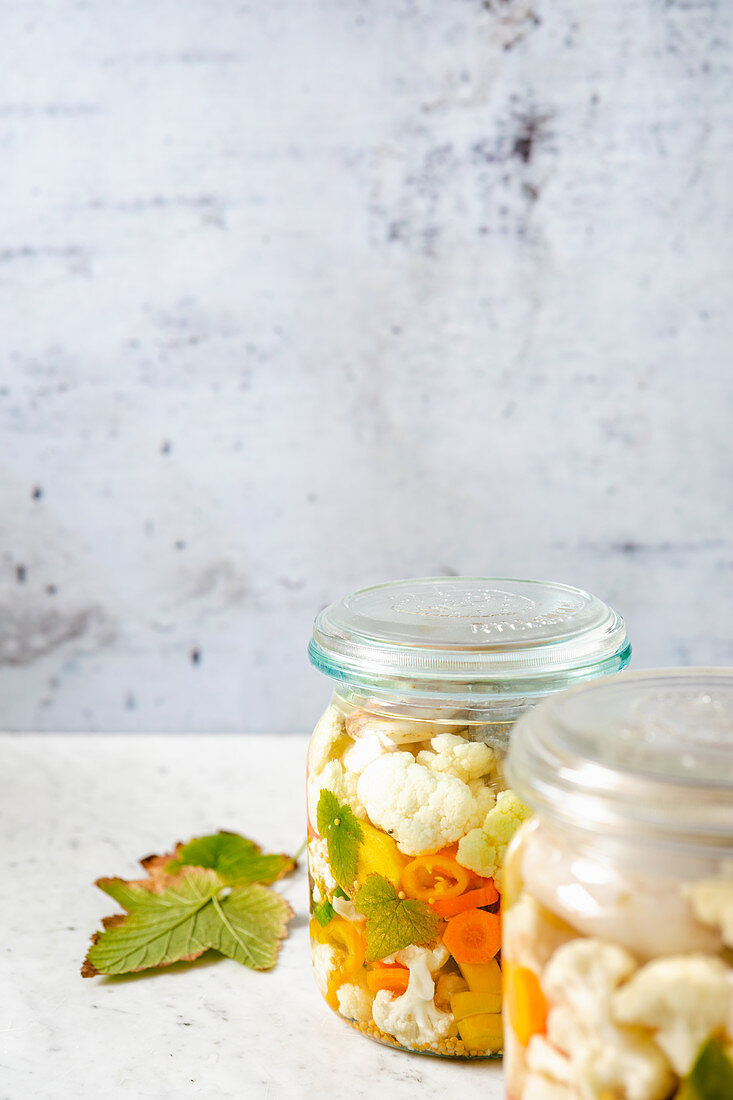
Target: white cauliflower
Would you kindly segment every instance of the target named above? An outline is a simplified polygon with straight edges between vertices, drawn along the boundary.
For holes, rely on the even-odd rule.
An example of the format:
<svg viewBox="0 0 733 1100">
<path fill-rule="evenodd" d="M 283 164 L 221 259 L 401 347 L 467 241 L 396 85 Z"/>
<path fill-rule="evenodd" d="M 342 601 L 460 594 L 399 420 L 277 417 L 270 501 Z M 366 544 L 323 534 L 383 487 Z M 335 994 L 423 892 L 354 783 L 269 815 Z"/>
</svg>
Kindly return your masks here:
<svg viewBox="0 0 733 1100">
<path fill-rule="evenodd" d="M 334 896 L 331 903 L 333 908 L 338 915 L 353 923 L 362 922 L 366 920 L 366 916 L 358 911 L 350 900 L 338 896 Z"/>
<path fill-rule="evenodd" d="M 725 1031 L 733 1005 L 733 986 L 730 980 L 730 971 L 721 960 L 708 956 L 690 955 L 655 959 L 644 966 L 612 997 L 612 1016 L 620 1023 L 653 1029 L 653 1039 L 666 1055 L 677 1073 L 683 1077 L 689 1072 L 704 1041 Z"/>
<path fill-rule="evenodd" d="M 401 950 L 390 957 L 392 961 L 407 967 L 417 974 L 426 971 L 430 977 L 443 967 L 449 957 L 449 951 L 441 941 L 432 948 L 411 945 Z M 432 989 L 429 995 L 433 996 Z"/>
<path fill-rule="evenodd" d="M 448 951 L 440 945 L 433 950 L 412 946 L 397 953 L 393 958 L 409 967 L 410 977 L 406 993 L 394 998 L 386 989 L 377 993 L 373 1004 L 372 1013 L 375 1024 L 384 1032 L 391 1035 L 404 1046 L 427 1045 L 457 1033 L 452 1013 L 439 1010 L 433 1001 L 435 988 L 432 973 L 446 961 Z"/>
<path fill-rule="evenodd" d="M 554 1082 L 562 1083 L 563 1087 L 572 1085 L 573 1077 L 572 1067 L 569 1058 L 542 1035 L 536 1034 L 531 1037 L 527 1049 L 527 1066 L 530 1073 L 539 1074 L 549 1078 Z"/>
<path fill-rule="evenodd" d="M 523 1100 L 578 1100 L 578 1094 L 575 1089 L 539 1073 L 530 1073 L 526 1078 L 521 1095 Z"/>
<path fill-rule="evenodd" d="M 364 986 L 351 983 L 344 983 L 338 989 L 336 993 L 340 1013 L 348 1020 L 353 1020 L 359 1023 L 369 1023 L 372 1019 L 372 1008 L 373 998 L 371 994 Z"/>
<path fill-rule="evenodd" d="M 472 829 L 460 840 L 456 858 L 461 865 L 484 877 L 493 877 L 497 888 L 501 891 L 503 883 L 503 862 L 507 847 L 520 825 L 531 816 L 531 812 L 511 790 L 498 792 L 495 805 L 487 814 L 481 827 Z"/>
<path fill-rule="evenodd" d="M 313 838 L 308 842 L 308 862 L 310 874 L 318 890 L 320 896 L 322 892 L 319 886 L 323 886 L 325 894 L 329 895 L 335 890 L 337 885 L 332 873 L 328 856 L 326 840 Z"/>
<path fill-rule="evenodd" d="M 453 775 L 467 783 L 488 775 L 496 770 L 497 759 L 494 750 L 480 741 L 468 741 L 457 735 L 443 732 L 430 740 L 431 751 L 422 751 L 417 754 L 417 762 L 437 772 L 448 773 Z"/>
<path fill-rule="evenodd" d="M 733 880 L 727 879 L 702 880 L 692 885 L 687 892 L 695 916 L 700 922 L 721 932 L 722 939 L 726 946 L 733 948 Z"/>
<path fill-rule="evenodd" d="M 608 1096 L 618 1096 L 628 1100 L 667 1100 L 676 1081 L 667 1060 L 650 1038 L 637 1030 L 618 1026 L 611 1018 L 611 1001 L 615 991 L 636 969 L 635 960 L 625 949 L 604 941 L 581 938 L 566 943 L 555 952 L 543 973 L 542 988 L 552 1006 L 547 1018 L 547 1043 L 565 1059 L 554 1062 L 540 1044 L 534 1044 L 533 1066 L 552 1079 L 558 1074 L 558 1084 L 574 1087 L 580 1100 L 600 1100 Z"/>
<path fill-rule="evenodd" d="M 392 742 L 385 742 L 377 736 L 361 738 L 350 745 L 345 752 L 342 759 L 345 768 L 356 775 L 360 775 L 366 767 L 386 752 L 394 752 L 396 747 Z"/>
<path fill-rule="evenodd" d="M 566 1005 L 590 1026 L 601 1025 L 609 1018 L 610 997 L 613 991 L 636 970 L 636 962 L 629 952 L 613 943 L 587 938 L 576 938 L 558 948 L 545 968 L 541 982 L 542 988 L 550 1003 Z"/>
<path fill-rule="evenodd" d="M 345 769 L 340 761 L 334 760 L 327 763 L 323 771 L 316 775 L 310 773 L 308 784 L 308 813 L 312 826 L 317 827 L 317 807 L 322 789 L 329 789 L 342 804 L 347 803 L 358 818 L 366 818 L 366 812 L 363 804 L 357 794 L 357 775 Z"/>
<path fill-rule="evenodd" d="M 418 763 L 406 752 L 395 752 L 381 757 L 365 768 L 358 780 L 357 795 L 371 821 L 394 837 L 399 849 L 406 854 L 416 856 L 436 851 L 459 840 L 470 827 L 475 815 L 475 800 L 467 784 L 450 774 L 438 774 Z"/>
<path fill-rule="evenodd" d="M 310 775 L 317 775 L 322 772 L 327 763 L 340 755 L 350 740 L 346 733 L 345 717 L 337 707 L 331 704 L 323 714 L 316 726 L 311 739 L 308 754 Z"/>
<path fill-rule="evenodd" d="M 315 980 L 319 990 L 324 997 L 328 995 L 330 982 L 334 972 L 337 953 L 335 948 L 327 944 L 316 943 L 312 947 L 312 961 Z"/>
<path fill-rule="evenodd" d="M 524 846 L 519 854 L 521 878 L 527 890 L 549 909 L 576 927 L 577 934 L 614 942 L 627 948 L 638 959 L 645 961 L 655 957 L 685 953 L 718 954 L 722 945 L 719 929 L 714 932 L 695 918 L 690 902 L 679 888 L 679 875 L 661 867 L 654 873 L 644 860 L 632 868 L 612 861 L 581 856 L 571 835 L 563 838 L 552 830 L 535 830 L 531 843 Z"/>
<path fill-rule="evenodd" d="M 493 809 L 496 804 L 496 795 L 494 789 L 483 779 L 470 780 L 468 785 L 474 798 L 474 811 L 471 824 L 473 828 L 480 827 L 484 821 L 489 811 Z"/>
<path fill-rule="evenodd" d="M 529 894 L 523 893 L 505 916 L 502 927 L 502 938 L 503 950 L 507 958 L 540 974 L 548 960 L 562 944 L 577 937 L 575 930 L 539 903 Z"/>
</svg>

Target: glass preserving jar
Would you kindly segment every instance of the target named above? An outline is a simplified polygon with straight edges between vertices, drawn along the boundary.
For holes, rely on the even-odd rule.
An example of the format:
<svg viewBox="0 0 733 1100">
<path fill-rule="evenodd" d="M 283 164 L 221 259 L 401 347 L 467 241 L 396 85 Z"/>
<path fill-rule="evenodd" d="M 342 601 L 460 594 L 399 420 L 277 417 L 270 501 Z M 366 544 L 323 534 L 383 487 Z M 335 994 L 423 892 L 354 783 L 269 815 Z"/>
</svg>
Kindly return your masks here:
<svg viewBox="0 0 733 1100">
<path fill-rule="evenodd" d="M 515 837 L 506 858 L 502 955 L 505 997 L 505 1068 L 508 1100 L 725 1100 L 733 1099 L 733 670 L 688 669 L 629 673 L 581 687 L 542 704 L 517 723 L 506 767 L 510 783 L 536 814 Z"/>
<path fill-rule="evenodd" d="M 503 767 L 512 723 L 532 704 L 579 681 L 617 671 L 627 664 L 630 653 L 623 620 L 599 599 L 565 585 L 529 581 L 450 577 L 396 582 L 363 589 L 325 609 L 316 620 L 309 652 L 312 663 L 336 683 L 331 703 L 317 725 L 309 748 L 307 786 L 312 959 L 317 983 L 329 1006 L 361 1032 L 395 1047 L 447 1056 L 492 1056 L 501 1052 L 500 908 L 505 847 L 529 811 L 507 787 Z"/>
</svg>

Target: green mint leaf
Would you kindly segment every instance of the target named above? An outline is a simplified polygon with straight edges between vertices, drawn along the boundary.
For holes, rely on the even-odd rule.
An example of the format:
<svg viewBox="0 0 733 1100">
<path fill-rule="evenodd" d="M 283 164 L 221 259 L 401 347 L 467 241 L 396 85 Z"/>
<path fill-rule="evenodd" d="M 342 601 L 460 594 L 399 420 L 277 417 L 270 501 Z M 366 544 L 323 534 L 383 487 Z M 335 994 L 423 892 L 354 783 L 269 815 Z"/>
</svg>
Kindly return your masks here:
<svg viewBox="0 0 733 1100">
<path fill-rule="evenodd" d="M 364 885 L 354 895 L 354 905 L 366 918 L 365 934 L 366 940 L 366 962 L 372 962 L 385 958 L 411 945 L 423 946 L 436 938 L 439 920 L 427 903 L 419 900 L 402 898 L 388 879 L 378 874 L 369 874 Z"/>
<path fill-rule="evenodd" d="M 324 899 L 320 904 L 313 906 L 313 915 L 321 927 L 325 927 L 335 917 L 335 911 L 331 903 L 328 899 Z"/>
<path fill-rule="evenodd" d="M 357 874 L 359 849 L 363 836 L 363 832 L 356 816 L 348 805 L 339 805 L 338 800 L 332 792 L 324 788 L 321 792 L 317 808 L 317 830 L 326 840 L 329 860 L 332 873 L 337 883 L 345 890 L 352 888 Z"/>
<path fill-rule="evenodd" d="M 701 1047 L 694 1064 L 679 1094 L 680 1100 L 730 1100 L 733 1095 L 733 1062 L 720 1041 L 716 1039 L 710 1039 Z"/>
<path fill-rule="evenodd" d="M 96 884 L 123 907 L 128 913 L 103 920 L 105 931 L 96 934 L 82 969 L 83 976 L 120 974 L 195 959 L 210 946 L 202 922 L 202 914 L 222 888 L 222 882 L 213 871 L 202 869 L 188 872 L 170 880 L 160 891 L 133 881 L 128 883 L 120 879 L 100 879 Z"/>
<path fill-rule="evenodd" d="M 209 946 L 223 954 L 251 968 L 260 970 L 269 969 L 275 965 L 280 943 L 286 933 L 287 922 L 294 916 L 292 908 L 279 894 L 259 884 L 251 883 L 233 889 L 229 895 L 220 899 L 216 897 L 201 913 L 201 927 Z"/>
<path fill-rule="evenodd" d="M 263 854 L 258 844 L 238 834 L 222 831 L 218 833 L 194 839 L 184 845 L 178 844 L 173 859 L 169 860 L 165 868 L 166 873 L 175 874 L 185 866 L 196 866 L 214 869 L 225 885 L 238 886 L 253 882 L 271 884 L 295 867 L 295 860 L 284 854 Z"/>
</svg>

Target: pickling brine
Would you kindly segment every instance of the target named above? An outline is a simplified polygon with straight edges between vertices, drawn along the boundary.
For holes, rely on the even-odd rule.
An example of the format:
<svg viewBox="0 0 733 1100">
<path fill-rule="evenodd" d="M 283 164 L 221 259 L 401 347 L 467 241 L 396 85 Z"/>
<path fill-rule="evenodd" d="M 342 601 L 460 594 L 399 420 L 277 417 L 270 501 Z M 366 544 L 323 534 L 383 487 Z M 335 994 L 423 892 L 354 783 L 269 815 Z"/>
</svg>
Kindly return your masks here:
<svg viewBox="0 0 733 1100">
<path fill-rule="evenodd" d="M 313 968 L 318 987 L 331 1008 L 365 1035 L 401 1048 L 446 1056 L 491 1057 L 502 1050 L 501 904 L 506 846 L 530 812 L 505 781 L 503 764 L 514 720 L 535 700 L 525 670 L 532 632 L 558 630 L 556 618 L 588 615 L 618 624 L 618 617 L 598 601 L 572 589 L 526 582 L 445 580 L 404 582 L 358 593 L 321 614 L 310 652 L 317 666 L 341 682 L 314 732 L 307 759 L 308 843 Z M 486 640 L 507 627 L 513 610 L 522 616 L 523 652 L 511 658 L 511 643 Z M 531 682 L 537 694 L 560 690 L 568 678 L 543 666 L 543 679 Z M 622 628 L 612 635 L 614 660 L 605 662 L 609 671 L 626 663 L 628 648 Z M 466 630 L 466 615 L 473 629 L 484 623 L 478 640 Z"/>
</svg>

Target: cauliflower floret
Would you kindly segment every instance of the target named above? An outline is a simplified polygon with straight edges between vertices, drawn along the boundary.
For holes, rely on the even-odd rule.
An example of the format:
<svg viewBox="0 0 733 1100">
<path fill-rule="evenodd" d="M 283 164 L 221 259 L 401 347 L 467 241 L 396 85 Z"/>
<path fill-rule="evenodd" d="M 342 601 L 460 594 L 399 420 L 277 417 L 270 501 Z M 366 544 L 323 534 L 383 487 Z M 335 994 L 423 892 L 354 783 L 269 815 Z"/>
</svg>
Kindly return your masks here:
<svg viewBox="0 0 733 1100">
<path fill-rule="evenodd" d="M 728 947 L 733 948 L 733 880 L 715 879 L 696 882 L 687 891 L 695 917 L 703 924 L 720 930 L 723 941 Z"/>
<path fill-rule="evenodd" d="M 408 966 L 411 972 L 406 993 L 396 998 L 384 989 L 376 994 L 372 1011 L 374 1021 L 381 1030 L 391 1035 L 404 1046 L 427 1045 L 457 1033 L 452 1014 L 438 1009 L 433 1000 L 435 987 L 431 971 L 439 968 L 447 960 L 447 951 L 440 945 L 434 950 L 412 946 L 397 953 L 395 959 Z"/>
<path fill-rule="evenodd" d="M 327 763 L 341 754 L 349 741 L 346 731 L 345 717 L 339 709 L 332 704 L 326 710 L 315 727 L 309 746 L 309 768 L 312 775 L 316 775 L 322 772 Z"/>
<path fill-rule="evenodd" d="M 308 849 L 308 864 L 311 877 L 318 886 L 322 885 L 326 894 L 330 895 L 335 890 L 337 885 L 332 873 L 328 856 L 326 839 L 313 839 L 309 840 Z M 323 892 L 319 888 L 319 895 Z M 315 899 L 315 888 L 314 890 L 314 901 Z"/>
<path fill-rule="evenodd" d="M 610 996 L 615 989 L 636 970 L 636 962 L 629 952 L 613 943 L 587 938 L 576 938 L 558 948 L 545 969 L 541 982 L 543 990 L 550 1002 L 569 1006 L 578 1017 L 592 1026 L 605 1023 L 609 1015 Z"/>
<path fill-rule="evenodd" d="M 357 775 L 345 769 L 340 761 L 334 760 L 327 763 L 323 771 L 316 775 L 310 774 L 308 785 L 308 812 L 311 823 L 315 828 L 317 824 L 317 807 L 322 789 L 327 789 L 331 791 L 341 804 L 346 803 L 350 806 L 356 816 L 360 818 L 366 818 L 366 812 L 363 804 L 357 794 Z"/>
<path fill-rule="evenodd" d="M 536 1034 L 531 1037 L 527 1050 L 527 1066 L 530 1073 L 541 1074 L 551 1078 L 553 1082 L 559 1082 L 566 1086 L 572 1085 L 572 1066 L 567 1056 L 540 1034 Z"/>
<path fill-rule="evenodd" d="M 718 954 L 722 945 L 719 929 L 712 931 L 696 918 L 689 900 L 679 888 L 679 875 L 675 880 L 673 870 L 660 867 L 656 874 L 643 862 L 634 867 L 581 854 L 571 835 L 563 839 L 552 830 L 537 830 L 519 854 L 520 875 L 526 889 L 548 908 L 576 927 L 578 935 L 611 941 L 625 947 L 639 960 L 678 954 Z"/>
<path fill-rule="evenodd" d="M 385 753 L 395 751 L 396 746 L 392 742 L 388 742 L 375 736 L 361 738 L 352 743 L 345 752 L 342 759 L 345 768 L 356 775 L 360 775 L 367 766 Z"/>
<path fill-rule="evenodd" d="M 353 923 L 366 921 L 366 917 L 358 911 L 350 900 L 338 896 L 334 896 L 331 903 L 333 908 L 338 915 Z"/>
<path fill-rule="evenodd" d="M 535 900 L 531 895 L 524 893 L 511 908 L 502 925 L 503 950 L 507 958 L 539 974 L 556 950 L 564 943 L 577 937 L 576 931 Z"/>
<path fill-rule="evenodd" d="M 399 849 L 404 853 L 415 856 L 436 851 L 459 840 L 470 826 L 475 809 L 474 797 L 466 784 L 450 774 L 437 774 L 415 761 L 408 752 L 395 752 L 381 757 L 366 768 L 358 779 L 357 795 L 372 822 L 394 837 Z"/>
<path fill-rule="evenodd" d="M 431 948 L 411 945 L 401 950 L 391 957 L 393 961 L 407 967 L 412 971 L 419 972 L 426 970 L 430 976 L 442 968 L 449 958 L 449 951 L 442 942 Z M 429 997 L 433 995 L 431 990 Z"/>
<path fill-rule="evenodd" d="M 417 756 L 417 762 L 426 766 L 437 772 L 452 774 L 466 783 L 490 774 L 496 770 L 496 755 L 493 749 L 479 741 L 468 741 L 457 735 L 443 732 L 430 740 L 431 751 L 420 751 Z"/>
<path fill-rule="evenodd" d="M 365 987 L 351 983 L 345 983 L 338 988 L 336 995 L 340 1013 L 347 1019 L 362 1023 L 370 1023 L 372 1019 L 372 1006 L 373 998 L 371 994 Z"/>
<path fill-rule="evenodd" d="M 484 877 L 493 877 L 497 888 L 501 891 L 503 883 L 503 863 L 506 850 L 509 843 L 521 824 L 531 816 L 531 812 L 511 790 L 498 792 L 495 806 L 487 814 L 482 826 L 471 830 L 460 840 L 456 858 L 461 865 Z"/>
<path fill-rule="evenodd" d="M 547 1018 L 547 1040 L 566 1060 L 555 1063 L 536 1045 L 536 1067 L 551 1078 L 560 1071 L 559 1083 L 573 1085 L 582 1100 L 599 1100 L 607 1096 L 619 1096 L 627 1100 L 666 1100 L 676 1081 L 667 1060 L 650 1038 L 632 1029 L 617 1026 L 611 1018 L 611 1000 L 618 986 L 636 970 L 636 963 L 630 953 L 614 944 L 592 939 L 576 939 L 559 947 L 544 971 L 542 987 L 552 1006 Z"/>
<path fill-rule="evenodd" d="M 474 812 L 472 820 L 472 827 L 476 828 L 481 826 L 490 810 L 492 810 L 496 804 L 496 794 L 494 790 L 484 779 L 470 780 L 468 785 L 474 798 Z"/>
<path fill-rule="evenodd" d="M 578 1094 L 575 1089 L 560 1083 L 539 1073 L 531 1073 L 527 1076 L 521 1095 L 523 1100 L 578 1100 Z"/>
<path fill-rule="evenodd" d="M 328 996 L 330 982 L 334 972 L 337 952 L 335 948 L 327 944 L 315 943 L 312 948 L 312 961 L 315 980 L 319 990 L 324 997 Z"/>
<path fill-rule="evenodd" d="M 612 1001 L 612 1015 L 618 1022 L 654 1029 L 654 1040 L 665 1054 L 678 1074 L 683 1077 L 688 1073 L 703 1042 L 725 1030 L 733 1003 L 733 988 L 729 979 L 729 970 L 721 960 L 707 956 L 694 955 L 669 957 L 654 960 L 641 968 L 630 981 L 614 994 Z"/>
<path fill-rule="evenodd" d="M 564 1005 L 559 1005 L 547 1015 L 547 1034 L 549 1043 L 567 1056 L 567 1064 L 570 1068 L 569 1085 L 575 1086 L 582 1100 L 599 1100 L 606 1097 L 622 1097 L 626 1100 L 667 1100 L 676 1082 L 666 1058 L 648 1038 L 625 1027 L 617 1027 L 608 1020 L 590 1026 Z M 565 1085 L 565 1064 L 561 1081 Z M 546 1063 L 549 1070 L 549 1058 Z"/>
</svg>

